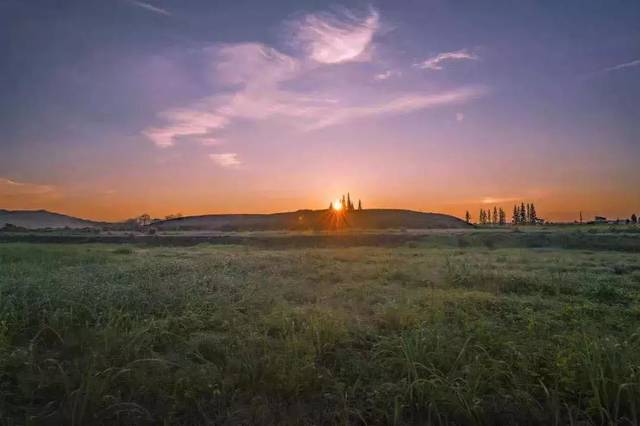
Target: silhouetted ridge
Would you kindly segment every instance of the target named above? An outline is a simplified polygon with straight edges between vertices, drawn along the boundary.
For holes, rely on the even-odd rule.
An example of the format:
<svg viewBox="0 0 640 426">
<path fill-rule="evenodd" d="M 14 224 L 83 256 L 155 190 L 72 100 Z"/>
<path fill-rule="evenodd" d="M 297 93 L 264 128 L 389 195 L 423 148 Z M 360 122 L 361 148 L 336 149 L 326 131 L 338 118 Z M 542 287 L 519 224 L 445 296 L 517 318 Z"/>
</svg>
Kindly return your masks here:
<svg viewBox="0 0 640 426">
<path fill-rule="evenodd" d="M 90 221 L 58 213 L 41 210 L 0 210 L 0 228 L 4 227 L 7 223 L 19 227 L 31 229 L 50 228 L 78 228 L 97 227 L 101 225 L 101 222 Z"/>
<path fill-rule="evenodd" d="M 391 209 L 365 209 L 340 213 L 329 210 L 300 210 L 293 212 L 289 212 L 269 214 L 221 214 L 184 217 L 156 222 L 151 226 L 161 230 L 207 230 L 230 231 L 285 230 L 303 230 L 310 229 L 321 230 L 342 228 L 361 229 L 390 229 L 394 228 L 419 229 L 431 229 L 464 228 L 472 226 L 462 220 L 446 214 L 417 212 L 416 211 Z"/>
</svg>

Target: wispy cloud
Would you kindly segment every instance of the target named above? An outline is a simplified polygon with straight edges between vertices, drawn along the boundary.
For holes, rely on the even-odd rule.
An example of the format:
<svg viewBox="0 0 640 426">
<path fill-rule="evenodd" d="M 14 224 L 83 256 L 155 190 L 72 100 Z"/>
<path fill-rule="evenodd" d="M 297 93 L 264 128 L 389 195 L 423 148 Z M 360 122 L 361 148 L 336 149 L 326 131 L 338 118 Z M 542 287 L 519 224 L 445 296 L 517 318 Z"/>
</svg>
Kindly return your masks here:
<svg viewBox="0 0 640 426">
<path fill-rule="evenodd" d="M 259 43 L 241 43 L 211 46 L 204 51 L 213 64 L 216 80 L 230 89 L 224 93 L 203 98 L 185 107 L 160 112 L 159 117 L 167 123 L 163 126 L 148 128 L 142 132 L 159 147 L 170 147 L 180 140 L 197 142 L 206 145 L 211 145 L 220 141 L 215 132 L 223 129 L 234 119 L 242 118 L 256 120 L 265 119 L 277 114 L 289 115 L 286 111 L 292 111 L 291 104 L 301 107 L 302 102 L 296 96 L 277 88 L 280 82 L 289 80 L 297 76 L 300 69 L 299 61 L 274 49 Z M 304 110 L 298 110 L 294 115 L 304 114 Z"/>
<path fill-rule="evenodd" d="M 219 154 L 209 154 L 209 158 L 217 164 L 222 167 L 229 168 L 238 166 L 242 163 L 238 158 L 237 153 L 223 153 Z"/>
<path fill-rule="evenodd" d="M 398 76 L 402 75 L 400 71 L 388 70 L 383 72 L 382 72 L 375 75 L 374 78 L 375 80 L 380 81 L 386 80 L 392 77 Z"/>
<path fill-rule="evenodd" d="M 145 129 L 142 133 L 159 147 L 168 148 L 180 142 L 191 142 L 207 145 L 218 145 L 233 125 L 243 121 L 270 121 L 300 132 L 306 132 L 376 116 L 402 114 L 444 105 L 465 103 L 484 95 L 488 89 L 478 86 L 469 86 L 429 91 L 419 90 L 403 91 L 384 89 L 367 84 L 339 87 L 334 82 L 342 80 L 343 72 L 354 72 L 355 68 L 335 66 L 342 62 L 359 61 L 367 48 L 379 19 L 377 12 L 371 10 L 368 16 L 359 21 L 347 12 L 348 24 L 338 20 L 334 15 L 317 14 L 304 16 L 297 24 L 309 49 L 307 53 L 311 56 L 293 56 L 261 43 L 215 44 L 201 51 L 206 72 L 213 71 L 213 79 L 217 88 L 215 92 L 180 107 L 166 110 L 159 114 L 160 124 Z M 225 167 L 238 158 L 213 153 L 211 159 Z M 382 80 L 401 73 L 396 69 L 383 73 Z M 303 31 L 301 23 L 306 23 L 307 27 Z M 362 69 L 365 76 L 371 71 Z M 328 74 L 336 77 L 327 79 Z"/>
<path fill-rule="evenodd" d="M 631 61 L 619 64 L 609 67 L 583 74 L 577 77 L 583 80 L 588 80 L 594 78 L 601 77 L 611 72 L 614 72 L 626 69 L 640 66 L 640 59 L 636 59 Z"/>
<path fill-rule="evenodd" d="M 640 66 L 640 59 L 637 59 L 632 61 L 620 64 L 610 67 L 604 69 L 603 71 L 606 72 L 616 71 L 619 70 L 633 67 Z"/>
<path fill-rule="evenodd" d="M 39 184 L 27 182 L 20 182 L 4 177 L 0 177 L 0 206 L 12 206 L 20 208 L 24 208 L 28 206 L 33 207 L 40 207 L 45 203 L 59 199 L 64 195 L 61 191 L 53 185 Z"/>
<path fill-rule="evenodd" d="M 510 202 L 518 201 L 523 199 L 523 197 L 484 197 L 484 198 L 480 200 L 482 204 L 498 204 Z"/>
<path fill-rule="evenodd" d="M 188 108 L 167 110 L 158 115 L 169 123 L 165 126 L 161 127 L 152 127 L 143 131 L 143 134 L 153 141 L 159 147 L 169 147 L 174 145 L 179 139 L 190 140 L 202 143 L 204 145 L 212 145 L 215 138 L 211 136 L 211 132 L 215 130 L 224 128 L 228 122 L 227 118 L 221 115 L 204 110 L 206 106 L 198 107 L 198 104 Z"/>
<path fill-rule="evenodd" d="M 374 9 L 370 9 L 367 15 L 363 17 L 358 17 L 352 12 L 343 9 L 342 14 L 322 13 L 308 14 L 290 24 L 292 29 L 294 42 L 302 47 L 311 59 L 320 63 L 331 64 L 353 61 L 361 61 L 369 59 L 368 50 L 374 35 L 379 28 L 379 13 Z"/>
<path fill-rule="evenodd" d="M 216 80 L 222 83 L 230 85 L 240 85 L 246 87 L 266 86 L 273 87 L 278 83 L 295 77 L 301 69 L 300 61 L 273 48 L 257 42 L 242 43 L 215 45 L 204 50 L 210 56 L 209 60 L 214 64 L 213 68 L 216 74 Z"/>
<path fill-rule="evenodd" d="M 433 57 L 427 59 L 421 63 L 415 65 L 419 67 L 419 68 L 433 70 L 442 70 L 443 68 L 442 63 L 446 61 L 473 60 L 479 60 L 478 56 L 472 53 L 467 51 L 465 48 L 461 50 L 441 53 Z"/>
<path fill-rule="evenodd" d="M 166 16 L 171 16 L 171 13 L 165 9 L 158 7 L 146 2 L 135 0 L 128 0 L 129 2 L 130 3 L 136 6 L 144 9 L 148 11 Z"/>
<path fill-rule="evenodd" d="M 45 185 L 22 182 L 20 182 L 6 178 L 0 177 L 0 196 L 11 196 L 34 195 L 40 195 L 53 193 L 55 189 L 52 185 Z"/>
<path fill-rule="evenodd" d="M 169 147 L 180 141 L 189 141 L 207 145 L 217 143 L 221 131 L 238 119 L 261 120 L 280 117 L 287 119 L 290 124 L 304 131 L 316 130 L 358 119 L 379 115 L 399 114 L 449 104 L 458 104 L 478 98 L 488 91 L 482 87 L 465 87 L 437 92 L 397 93 L 386 91 L 379 93 L 371 93 L 368 101 L 360 95 L 356 100 L 350 98 L 349 93 L 333 93 L 330 86 L 326 95 L 321 92 L 322 88 L 314 88 L 312 92 L 288 88 L 289 83 L 303 79 L 307 70 L 301 61 L 260 43 L 244 43 L 211 47 L 206 51 L 214 58 L 217 81 L 227 84 L 230 90 L 223 93 L 203 98 L 184 107 L 161 112 L 159 116 L 166 124 L 148 128 L 142 133 L 160 147 Z"/>
</svg>

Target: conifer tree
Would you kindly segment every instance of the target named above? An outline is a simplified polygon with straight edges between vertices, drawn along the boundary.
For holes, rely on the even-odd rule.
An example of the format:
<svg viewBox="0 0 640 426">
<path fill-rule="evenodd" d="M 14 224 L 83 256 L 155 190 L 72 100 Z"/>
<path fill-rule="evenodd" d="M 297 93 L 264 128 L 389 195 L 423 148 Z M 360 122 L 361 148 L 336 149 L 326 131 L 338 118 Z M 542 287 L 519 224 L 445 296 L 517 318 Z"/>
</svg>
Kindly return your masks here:
<svg viewBox="0 0 640 426">
<path fill-rule="evenodd" d="M 634 224 L 636 224 L 638 221 L 636 214 L 635 213 L 631 215 L 631 222 Z"/>
<path fill-rule="evenodd" d="M 513 208 L 512 223 L 513 225 L 517 225 L 519 221 L 519 213 L 518 209 L 516 205 L 515 204 Z"/>
<path fill-rule="evenodd" d="M 470 223 L 471 219 L 471 216 L 468 210 L 467 210 L 465 214 L 465 219 L 466 223 Z"/>
<path fill-rule="evenodd" d="M 362 210 L 362 206 L 360 198 L 358 201 L 358 210 Z"/>
<path fill-rule="evenodd" d="M 348 207 L 346 203 L 346 199 L 343 193 L 341 201 L 342 208 L 346 210 Z"/>
<path fill-rule="evenodd" d="M 505 225 L 506 223 L 506 215 L 504 210 L 502 209 L 504 208 L 499 208 L 498 214 L 499 218 L 498 221 L 500 226 L 501 225 Z"/>
<path fill-rule="evenodd" d="M 331 211 L 333 207 L 333 202 L 330 202 L 328 210 Z"/>
<path fill-rule="evenodd" d="M 519 215 L 519 223 L 522 224 L 526 224 L 526 209 L 524 203 L 521 203 Z"/>
<path fill-rule="evenodd" d="M 347 209 L 351 211 L 352 210 L 354 210 L 353 205 L 350 198 L 350 193 L 348 193 L 347 196 Z"/>
<path fill-rule="evenodd" d="M 530 223 L 535 225 L 537 221 L 537 215 L 534 204 L 532 203 L 531 202 L 530 211 Z"/>
<path fill-rule="evenodd" d="M 494 205 L 493 212 L 492 222 L 495 226 L 495 224 L 498 224 L 498 212 L 496 207 Z"/>
<path fill-rule="evenodd" d="M 485 213 L 484 209 L 480 209 L 479 216 L 479 223 L 483 225 L 485 224 Z"/>
<path fill-rule="evenodd" d="M 530 206 L 530 205 L 528 202 L 526 205 L 526 212 L 525 223 L 531 223 Z"/>
</svg>

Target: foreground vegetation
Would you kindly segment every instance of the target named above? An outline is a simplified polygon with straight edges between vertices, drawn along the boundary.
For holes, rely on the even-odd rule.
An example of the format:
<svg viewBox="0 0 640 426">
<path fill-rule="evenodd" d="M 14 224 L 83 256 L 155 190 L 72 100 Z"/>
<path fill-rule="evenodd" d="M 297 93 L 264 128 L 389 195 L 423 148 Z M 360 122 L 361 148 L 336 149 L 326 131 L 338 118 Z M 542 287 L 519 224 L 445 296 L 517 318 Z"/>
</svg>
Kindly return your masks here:
<svg viewBox="0 0 640 426">
<path fill-rule="evenodd" d="M 640 239 L 627 241 L 626 252 L 605 249 L 503 247 L 506 236 L 496 244 L 437 244 L 432 241 L 409 241 L 401 247 L 375 247 L 275 249 L 262 246 L 203 244 L 191 247 L 158 247 L 121 244 L 0 244 L 0 424 L 540 424 L 639 424 L 640 415 Z"/>
</svg>

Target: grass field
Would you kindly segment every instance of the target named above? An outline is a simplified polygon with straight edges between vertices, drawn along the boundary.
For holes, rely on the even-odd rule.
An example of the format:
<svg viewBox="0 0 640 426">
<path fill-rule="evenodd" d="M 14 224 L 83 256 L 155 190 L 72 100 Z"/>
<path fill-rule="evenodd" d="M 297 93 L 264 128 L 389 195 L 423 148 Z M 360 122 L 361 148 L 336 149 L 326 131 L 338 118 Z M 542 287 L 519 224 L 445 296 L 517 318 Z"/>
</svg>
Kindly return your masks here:
<svg viewBox="0 0 640 426">
<path fill-rule="evenodd" d="M 44 424 L 514 424 L 637 425 L 640 421 L 640 236 L 635 232 L 617 234 L 605 231 L 562 235 L 560 230 L 542 238 L 526 232 L 452 234 L 385 245 L 330 248 L 259 244 L 202 244 L 186 247 L 139 244 L 56 244 L 7 242 L 0 244 L 0 425 Z"/>
</svg>

